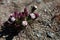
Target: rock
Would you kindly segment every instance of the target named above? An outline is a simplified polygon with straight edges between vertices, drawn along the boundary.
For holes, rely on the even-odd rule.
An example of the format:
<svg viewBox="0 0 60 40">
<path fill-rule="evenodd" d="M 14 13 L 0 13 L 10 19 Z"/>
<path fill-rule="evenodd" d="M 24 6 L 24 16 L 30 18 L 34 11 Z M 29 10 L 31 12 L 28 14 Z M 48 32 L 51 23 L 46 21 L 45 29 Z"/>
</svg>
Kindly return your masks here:
<svg viewBox="0 0 60 40">
<path fill-rule="evenodd" d="M 42 0 L 37 0 L 35 1 L 39 4 Z"/>
<path fill-rule="evenodd" d="M 38 37 L 38 38 L 42 37 L 42 33 L 44 32 L 41 31 L 34 31 L 34 34 L 33 35 Z"/>
<path fill-rule="evenodd" d="M 5 38 L 9 36 L 7 35 L 5 36 L 4 34 L 3 38 Z"/>
<path fill-rule="evenodd" d="M 54 33 L 48 31 L 47 34 L 46 32 L 47 37 L 52 38 L 55 36 Z"/>
</svg>

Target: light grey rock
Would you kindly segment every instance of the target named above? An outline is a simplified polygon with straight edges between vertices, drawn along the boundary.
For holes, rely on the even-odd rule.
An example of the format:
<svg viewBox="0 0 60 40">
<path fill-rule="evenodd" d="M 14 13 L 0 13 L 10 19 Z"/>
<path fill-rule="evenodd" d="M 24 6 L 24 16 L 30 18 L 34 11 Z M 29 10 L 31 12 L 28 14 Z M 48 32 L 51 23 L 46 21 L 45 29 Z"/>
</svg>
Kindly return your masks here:
<svg viewBox="0 0 60 40">
<path fill-rule="evenodd" d="M 38 3 L 39 3 L 43 0 L 34 0 Z"/>
<path fill-rule="evenodd" d="M 43 36 L 42 35 L 43 31 L 34 31 L 34 34 L 33 35 L 39 38 Z"/>
<path fill-rule="evenodd" d="M 54 38 L 55 34 L 49 31 L 46 33 L 47 37 L 52 38 Z"/>
</svg>

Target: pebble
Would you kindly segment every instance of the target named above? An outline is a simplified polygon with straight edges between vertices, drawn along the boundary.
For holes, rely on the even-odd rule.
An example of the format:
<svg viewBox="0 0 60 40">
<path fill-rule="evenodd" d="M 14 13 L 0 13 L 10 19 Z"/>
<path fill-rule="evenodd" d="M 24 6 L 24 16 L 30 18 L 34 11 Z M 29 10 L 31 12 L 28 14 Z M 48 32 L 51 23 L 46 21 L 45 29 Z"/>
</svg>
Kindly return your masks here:
<svg viewBox="0 0 60 40">
<path fill-rule="evenodd" d="M 5 38 L 9 36 L 7 35 L 5 36 L 2 37 Z"/>
<path fill-rule="evenodd" d="M 54 33 L 50 32 L 45 33 L 47 34 L 47 37 L 52 38 L 55 36 Z"/>
<path fill-rule="evenodd" d="M 35 31 L 34 30 L 33 35 L 39 38 L 42 37 L 42 33 L 44 32 L 40 31 Z"/>
<path fill-rule="evenodd" d="M 43 0 L 36 0 L 37 3 L 39 3 Z"/>
</svg>

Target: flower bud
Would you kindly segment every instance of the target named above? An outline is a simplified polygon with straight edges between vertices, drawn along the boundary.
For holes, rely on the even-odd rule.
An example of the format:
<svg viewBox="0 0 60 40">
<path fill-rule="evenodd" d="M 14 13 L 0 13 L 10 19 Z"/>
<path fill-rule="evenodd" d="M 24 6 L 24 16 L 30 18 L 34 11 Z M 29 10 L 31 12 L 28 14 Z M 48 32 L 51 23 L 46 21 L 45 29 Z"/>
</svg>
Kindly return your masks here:
<svg viewBox="0 0 60 40">
<path fill-rule="evenodd" d="M 10 17 L 8 20 L 8 23 L 11 24 L 16 20 L 14 17 Z"/>
<path fill-rule="evenodd" d="M 38 16 L 39 18 L 39 14 L 38 13 L 34 13 L 37 19 Z"/>
<path fill-rule="evenodd" d="M 19 12 L 18 18 L 21 18 L 22 14 L 23 13 Z"/>
<path fill-rule="evenodd" d="M 27 8 L 24 8 L 24 15 L 27 16 L 28 16 L 28 12 Z"/>
<path fill-rule="evenodd" d="M 27 21 L 22 21 L 22 25 L 25 26 L 29 25 L 28 24 Z"/>
<path fill-rule="evenodd" d="M 11 19 L 11 21 L 15 22 L 13 21 L 17 20 L 13 17 Z"/>
<path fill-rule="evenodd" d="M 37 8 L 37 6 L 35 4 L 33 7 L 32 5 L 31 13 L 33 13 Z"/>
<path fill-rule="evenodd" d="M 10 13 L 10 17 L 13 17 L 15 15 L 11 14 Z"/>
<path fill-rule="evenodd" d="M 19 12 L 17 11 L 14 12 L 14 17 L 17 18 L 19 14 Z"/>
<path fill-rule="evenodd" d="M 24 8 L 24 12 L 27 11 L 27 8 Z"/>
<path fill-rule="evenodd" d="M 35 19 L 36 17 L 34 13 L 31 13 L 30 15 L 31 19 Z"/>
</svg>

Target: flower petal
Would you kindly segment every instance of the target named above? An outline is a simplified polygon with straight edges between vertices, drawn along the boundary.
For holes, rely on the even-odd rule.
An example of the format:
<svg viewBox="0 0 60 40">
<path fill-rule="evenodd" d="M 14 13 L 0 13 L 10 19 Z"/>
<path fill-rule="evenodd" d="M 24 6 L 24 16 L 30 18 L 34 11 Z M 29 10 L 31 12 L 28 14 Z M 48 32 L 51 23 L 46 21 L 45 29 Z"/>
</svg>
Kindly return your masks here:
<svg viewBox="0 0 60 40">
<path fill-rule="evenodd" d="M 34 13 L 37 19 L 38 16 L 39 18 L 39 14 L 38 13 Z"/>
<path fill-rule="evenodd" d="M 31 13 L 30 16 L 32 19 L 35 19 L 36 17 L 34 13 Z"/>
<path fill-rule="evenodd" d="M 27 21 L 22 21 L 22 25 L 25 26 L 27 26 L 28 22 L 27 24 Z"/>
</svg>

